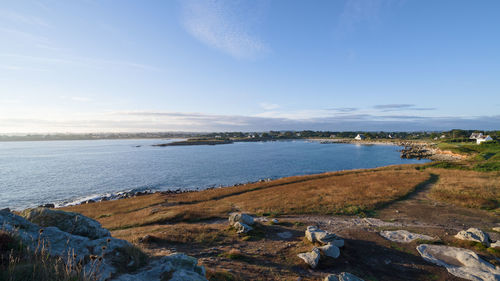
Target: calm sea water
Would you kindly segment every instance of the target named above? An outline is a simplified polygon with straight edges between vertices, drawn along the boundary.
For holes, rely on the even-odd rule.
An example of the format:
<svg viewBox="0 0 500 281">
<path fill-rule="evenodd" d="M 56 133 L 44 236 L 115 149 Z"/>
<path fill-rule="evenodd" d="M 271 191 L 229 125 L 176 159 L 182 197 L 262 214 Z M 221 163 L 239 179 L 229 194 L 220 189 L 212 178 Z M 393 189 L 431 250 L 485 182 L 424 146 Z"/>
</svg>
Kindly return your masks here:
<svg viewBox="0 0 500 281">
<path fill-rule="evenodd" d="M 368 168 L 396 164 L 416 163 L 425 161 L 401 159 L 398 151 L 399 147 L 379 145 L 370 146 L 346 144 L 320 144 L 315 142 L 295 141 L 240 143 L 212 146 L 189 146 L 155 147 L 150 145 L 166 142 L 161 140 L 93 140 L 87 141 L 8 142 L 0 143 L 0 208 L 6 207 L 20 209 L 52 202 L 62 202 L 95 195 L 134 189 L 168 190 L 173 189 L 201 189 L 214 186 L 251 182 L 261 179 L 291 176 L 349 169 Z"/>
</svg>

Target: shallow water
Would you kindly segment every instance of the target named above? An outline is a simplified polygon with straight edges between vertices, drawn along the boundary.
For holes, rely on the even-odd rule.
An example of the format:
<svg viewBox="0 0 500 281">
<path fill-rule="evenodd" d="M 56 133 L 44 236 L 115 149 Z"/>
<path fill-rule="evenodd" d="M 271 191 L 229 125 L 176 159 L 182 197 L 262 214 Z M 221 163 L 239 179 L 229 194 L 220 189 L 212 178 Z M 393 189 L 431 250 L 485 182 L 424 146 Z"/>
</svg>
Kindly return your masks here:
<svg viewBox="0 0 500 281">
<path fill-rule="evenodd" d="M 382 145 L 322 144 L 316 142 L 294 141 L 234 143 L 225 145 L 207 146 L 187 146 L 153 147 L 152 144 L 166 143 L 162 140 L 88 140 L 79 141 L 0 142 L 0 208 L 8 208 L 21 209 L 51 202 L 64 202 L 95 195 L 134 189 L 170 190 L 175 189 L 201 189 L 214 186 L 251 182 L 264 179 L 351 169 L 376 167 L 397 164 L 421 163 L 427 160 L 400 159 L 397 146 Z"/>
</svg>

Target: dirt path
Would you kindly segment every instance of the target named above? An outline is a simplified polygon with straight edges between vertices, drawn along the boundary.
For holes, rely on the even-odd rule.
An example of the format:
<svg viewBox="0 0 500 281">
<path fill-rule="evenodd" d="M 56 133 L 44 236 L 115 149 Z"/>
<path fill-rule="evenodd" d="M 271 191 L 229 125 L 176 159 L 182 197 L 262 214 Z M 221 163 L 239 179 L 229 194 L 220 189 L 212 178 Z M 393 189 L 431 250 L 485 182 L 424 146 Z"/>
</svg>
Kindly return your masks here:
<svg viewBox="0 0 500 281">
<path fill-rule="evenodd" d="M 432 228 L 440 228 L 446 233 L 455 233 L 463 229 L 473 227 L 488 230 L 495 226 L 499 226 L 500 218 L 493 213 L 483 210 L 461 207 L 433 200 L 429 195 L 432 188 L 438 179 L 438 175 L 433 175 L 433 179 L 425 185 L 418 188 L 404 200 L 394 202 L 377 211 L 375 217 L 385 221 L 396 222 L 407 227 L 412 227 L 420 225 Z M 494 240 L 500 239 L 499 233 L 491 232 Z"/>
<path fill-rule="evenodd" d="M 417 242 L 405 244 L 389 241 L 378 234 L 383 229 L 403 229 L 436 237 L 446 244 L 456 245 L 457 241 L 453 236 L 459 231 L 471 227 L 477 227 L 487 231 L 499 223 L 498 217 L 485 211 L 459 207 L 434 201 L 429 195 L 433 185 L 440 179 L 434 174 L 428 181 L 422 184 L 413 192 L 404 198 L 390 203 L 377 210 L 373 217 L 365 218 L 350 216 L 318 215 L 298 215 L 282 216 L 278 218 L 279 223 L 272 223 L 270 218 L 258 217 L 257 234 L 247 239 L 238 236 L 229 227 L 226 219 L 216 219 L 188 224 L 184 225 L 198 229 L 206 228 L 210 230 L 199 234 L 189 233 L 195 237 L 187 242 L 173 243 L 173 237 L 177 237 L 175 231 L 167 227 L 160 233 L 155 233 L 154 242 L 145 245 L 151 252 L 163 254 L 177 251 L 184 252 L 199 259 L 200 263 L 221 276 L 231 275 L 231 278 L 221 278 L 217 280 L 321 280 L 330 273 L 350 272 L 359 276 L 368 281 L 425 280 L 464 280 L 453 276 L 443 268 L 424 261 L 416 250 Z M 304 231 L 308 225 L 315 225 L 323 229 L 337 234 L 345 240 L 345 246 L 341 249 L 340 258 L 321 261 L 317 268 L 311 270 L 297 257 L 298 253 L 310 251 L 314 246 L 304 238 Z M 210 232 L 219 234 L 209 243 L 196 242 L 210 236 Z M 493 240 L 500 240 L 500 234 L 493 232 L 489 232 Z M 492 260 L 491 256 L 485 260 Z"/>
</svg>

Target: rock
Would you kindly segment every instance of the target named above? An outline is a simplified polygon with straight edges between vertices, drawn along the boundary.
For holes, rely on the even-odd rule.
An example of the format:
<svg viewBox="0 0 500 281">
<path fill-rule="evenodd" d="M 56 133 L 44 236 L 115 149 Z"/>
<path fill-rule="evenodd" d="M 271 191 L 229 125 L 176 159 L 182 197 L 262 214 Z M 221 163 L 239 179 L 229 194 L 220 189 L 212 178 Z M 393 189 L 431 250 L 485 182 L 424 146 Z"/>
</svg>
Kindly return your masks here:
<svg viewBox="0 0 500 281">
<path fill-rule="evenodd" d="M 150 243 L 154 241 L 155 239 L 155 237 L 151 235 L 147 234 L 148 235 L 144 235 L 144 236 L 139 238 L 139 242 L 142 243 Z"/>
<path fill-rule="evenodd" d="M 457 277 L 458 277 L 470 280 L 481 281 L 490 281 L 500 280 L 500 269 L 481 259 L 476 253 L 471 250 L 446 246 L 422 244 L 417 247 L 417 250 L 426 261 L 445 267 L 449 273 Z"/>
<path fill-rule="evenodd" d="M 465 231 L 465 230 L 460 231 L 459 233 L 455 235 L 455 238 L 463 240 L 466 240 L 478 242 L 483 244 L 487 246 L 489 246 L 490 242 L 490 239 L 488 234 L 479 229 L 475 228 L 469 228 L 469 229 Z"/>
<path fill-rule="evenodd" d="M 280 222 L 276 219 L 272 219 L 271 222 L 275 224 L 278 224 Z"/>
<path fill-rule="evenodd" d="M 340 248 L 344 246 L 345 243 L 343 239 L 337 239 L 329 243 L 336 246 Z"/>
<path fill-rule="evenodd" d="M 238 222 L 243 223 L 247 225 L 253 225 L 254 223 L 254 218 L 251 216 L 247 214 L 243 213 L 231 213 L 229 217 L 229 221 L 230 225 L 233 225 Z"/>
<path fill-rule="evenodd" d="M 38 207 L 47 208 L 55 208 L 55 204 L 51 203 L 46 203 L 48 204 L 41 205 Z"/>
<path fill-rule="evenodd" d="M 334 245 L 330 244 L 327 244 L 327 245 L 320 247 L 319 248 L 324 255 L 330 257 L 334 258 L 338 258 L 340 254 L 340 251 L 338 247 Z"/>
<path fill-rule="evenodd" d="M 253 229 L 252 227 L 244 223 L 240 222 L 236 222 L 233 226 L 237 231 L 237 233 L 247 233 Z"/>
<path fill-rule="evenodd" d="M 320 258 L 320 250 L 317 248 L 313 248 L 313 249 L 311 252 L 301 253 L 297 256 L 303 260 L 312 268 L 316 268 L 319 262 Z"/>
<path fill-rule="evenodd" d="M 491 243 L 490 246 L 492 248 L 500 248 L 500 240 L 496 241 L 495 243 Z"/>
<path fill-rule="evenodd" d="M 335 274 L 331 274 L 325 277 L 324 281 L 362 281 L 364 280 L 350 273 L 346 272 L 343 272 L 337 275 Z"/>
<path fill-rule="evenodd" d="M 51 226 L 56 227 L 62 231 L 72 234 L 86 237 L 93 239 L 112 236 L 109 231 L 101 227 L 100 223 L 94 220 L 77 213 L 61 211 L 62 210 L 55 210 L 44 208 L 35 208 L 33 209 L 28 209 L 22 212 L 21 215 L 31 222 L 40 226 L 47 227 Z"/>
<path fill-rule="evenodd" d="M 500 227 L 493 227 L 492 230 L 498 232 L 500 232 Z"/>
<path fill-rule="evenodd" d="M 339 239 L 335 234 L 327 232 L 318 228 L 314 226 L 308 226 L 305 232 L 305 235 L 308 240 L 313 243 L 318 242 L 322 243 L 323 244 L 327 244 Z"/>
<path fill-rule="evenodd" d="M 330 274 L 324 278 L 323 281 L 339 281 L 338 275 L 334 274 Z"/>
<path fill-rule="evenodd" d="M 160 280 L 183 281 L 203 281 L 207 280 L 205 277 L 205 270 L 203 266 L 197 266 L 198 261 L 194 258 L 180 253 L 175 253 L 161 258 L 152 262 L 144 269 L 135 274 L 124 274 L 113 280 L 116 281 L 125 281 L 148 280 L 160 281 Z"/>
<path fill-rule="evenodd" d="M 111 280 L 119 271 L 124 272 L 136 270 L 142 274 L 150 273 L 155 268 L 165 269 L 165 271 L 159 271 L 159 275 L 168 272 L 170 280 L 206 280 L 204 268 L 197 266 L 197 260 L 183 254 L 170 255 L 155 261 L 143 268 L 138 269 L 146 259 L 145 255 L 126 241 L 107 236 L 94 239 L 84 236 L 71 234 L 53 226 L 41 227 L 22 217 L 9 212 L 1 211 L 0 216 L 0 224 L 5 231 L 15 233 L 27 249 L 33 251 L 41 240 L 50 256 L 58 256 L 66 260 L 69 252 L 75 255 L 74 262 L 82 262 L 84 272 L 89 276 L 92 272 L 98 276 L 97 281 Z M 79 215 L 77 220 L 71 222 L 78 228 L 78 224 L 85 224 L 87 229 L 94 225 L 89 218 Z M 164 275 L 155 279 L 148 278 L 138 279 L 133 274 L 131 278 L 122 280 L 164 280 Z M 58 213 L 56 217 L 75 219 L 75 215 L 71 213 L 64 215 Z M 89 257 L 96 256 L 103 258 L 99 262 Z M 46 222 L 51 220 L 42 220 Z"/>
<path fill-rule="evenodd" d="M 413 241 L 418 239 L 425 240 L 435 240 L 436 238 L 429 236 L 421 234 L 412 233 L 405 230 L 398 230 L 394 231 L 381 231 L 380 234 L 383 237 L 391 241 L 402 243 L 409 243 Z"/>
<path fill-rule="evenodd" d="M 277 233 L 278 236 L 283 239 L 289 239 L 293 237 L 293 234 L 291 232 L 287 231 L 283 232 Z"/>
</svg>

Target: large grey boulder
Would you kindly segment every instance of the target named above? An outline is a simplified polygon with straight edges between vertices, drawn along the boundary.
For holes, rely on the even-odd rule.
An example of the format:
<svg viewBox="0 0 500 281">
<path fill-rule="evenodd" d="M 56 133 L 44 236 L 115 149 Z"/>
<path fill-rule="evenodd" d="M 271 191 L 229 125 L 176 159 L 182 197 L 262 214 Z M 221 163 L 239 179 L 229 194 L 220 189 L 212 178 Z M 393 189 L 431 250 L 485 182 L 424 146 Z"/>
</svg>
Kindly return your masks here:
<svg viewBox="0 0 500 281">
<path fill-rule="evenodd" d="M 492 248 L 500 248 L 500 240 L 496 241 L 495 243 L 491 243 L 490 246 Z"/>
<path fill-rule="evenodd" d="M 39 245 L 43 244 L 48 252 L 49 255 L 63 257 L 64 261 L 69 255 L 74 257 L 74 262 L 83 262 L 83 271 L 89 275 L 93 272 L 98 278 L 99 281 L 111 280 L 120 272 L 128 272 L 133 271 L 142 266 L 139 254 L 145 255 L 139 252 L 127 241 L 108 236 L 94 239 L 65 232 L 57 227 L 50 226 L 46 227 L 41 227 L 20 216 L 13 214 L 6 210 L 0 211 L 0 226 L 6 231 L 14 233 L 29 250 L 34 251 Z M 171 280 L 204 280 L 204 269 L 197 267 L 197 260 L 191 257 L 179 254 L 155 262 L 151 268 L 161 264 L 168 265 L 171 270 Z M 81 217 L 77 222 L 88 222 L 86 217 Z M 155 280 L 153 279 L 129 279 L 132 280 Z M 61 217 L 73 217 L 71 214 L 67 216 L 62 215 Z M 157 278 L 158 281 L 163 279 Z"/>
<path fill-rule="evenodd" d="M 324 255 L 330 257 L 334 258 L 338 258 L 340 254 L 340 251 L 338 247 L 334 245 L 330 244 L 325 245 L 317 248 L 324 254 Z"/>
<path fill-rule="evenodd" d="M 229 222 L 232 226 L 236 223 L 238 222 L 243 223 L 247 225 L 253 225 L 254 223 L 254 218 L 251 216 L 247 214 L 243 213 L 231 213 L 229 217 Z"/>
<path fill-rule="evenodd" d="M 176 253 L 171 255 L 165 256 L 158 260 L 153 261 L 146 267 L 137 273 L 135 274 L 124 274 L 113 280 L 116 281 L 126 281 L 147 280 L 158 281 L 162 280 L 179 281 L 203 281 L 207 280 L 205 277 L 205 270 L 203 266 L 198 266 L 195 258 L 180 253 Z"/>
<path fill-rule="evenodd" d="M 343 272 L 339 274 L 329 274 L 329 275 L 325 277 L 324 281 L 364 281 L 364 280 L 350 273 L 346 272 Z"/>
<path fill-rule="evenodd" d="M 417 248 L 417 250 L 425 260 L 446 268 L 448 272 L 455 276 L 469 280 L 480 281 L 496 281 L 500 280 L 500 269 L 481 259 L 476 253 L 471 250 L 453 247 L 436 245 L 421 244 Z"/>
<path fill-rule="evenodd" d="M 319 262 L 320 258 L 320 250 L 317 248 L 312 248 L 314 249 L 310 252 L 307 252 L 298 254 L 299 259 L 300 258 L 312 268 L 316 268 Z"/>
<path fill-rule="evenodd" d="M 111 236 L 109 231 L 101 227 L 100 223 L 94 220 L 77 213 L 61 211 L 62 210 L 54 210 L 46 208 L 36 208 L 32 209 L 28 209 L 22 212 L 21 215 L 28 220 L 33 223 L 43 227 L 50 227 L 48 226 L 56 227 L 65 232 L 94 239 Z"/>
<path fill-rule="evenodd" d="M 238 234 L 245 233 L 247 233 L 254 229 L 253 228 L 246 224 L 241 222 L 236 222 L 233 226 L 236 230 Z"/>
<path fill-rule="evenodd" d="M 435 240 L 436 238 L 427 235 L 412 233 L 405 230 L 397 230 L 395 231 L 381 231 L 380 234 L 383 237 L 391 241 L 403 243 L 409 243 L 413 241 L 418 239 L 425 240 Z"/>
<path fill-rule="evenodd" d="M 327 244 L 332 243 L 336 240 L 342 240 L 334 234 L 320 229 L 315 226 L 308 226 L 305 232 L 305 236 L 309 241 L 313 243 L 318 242 L 323 244 Z"/>
<path fill-rule="evenodd" d="M 481 243 L 487 246 L 491 245 L 490 244 L 490 239 L 488 234 L 477 228 L 470 228 L 467 230 L 463 230 L 457 233 L 455 236 L 457 239 L 473 241 Z"/>
<path fill-rule="evenodd" d="M 362 281 L 364 280 L 360 278 L 355 275 L 348 272 L 343 272 L 339 274 L 330 274 L 323 279 L 325 281 Z"/>
</svg>

